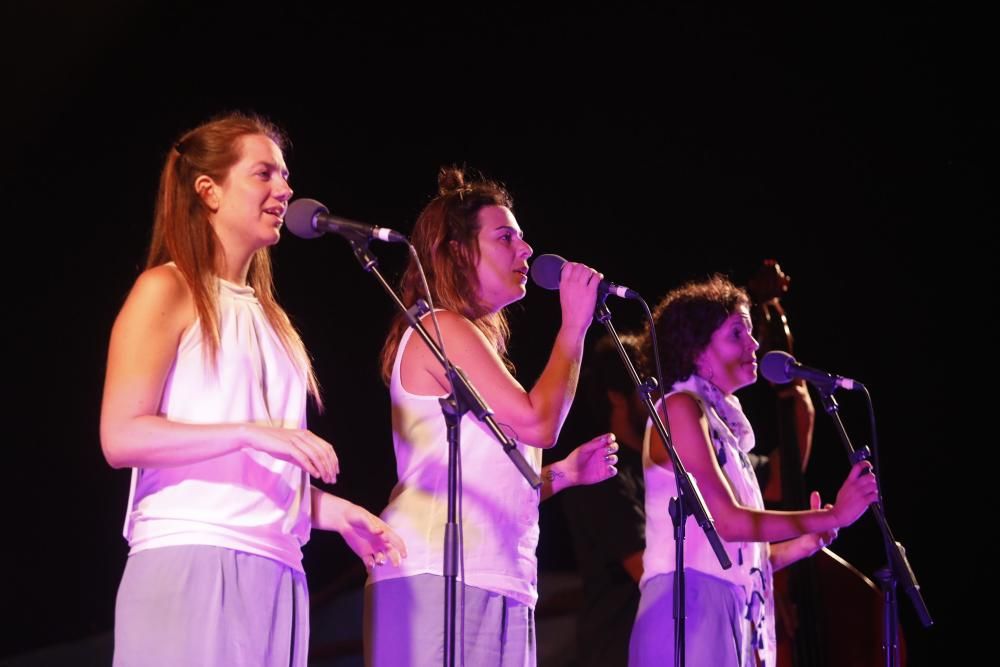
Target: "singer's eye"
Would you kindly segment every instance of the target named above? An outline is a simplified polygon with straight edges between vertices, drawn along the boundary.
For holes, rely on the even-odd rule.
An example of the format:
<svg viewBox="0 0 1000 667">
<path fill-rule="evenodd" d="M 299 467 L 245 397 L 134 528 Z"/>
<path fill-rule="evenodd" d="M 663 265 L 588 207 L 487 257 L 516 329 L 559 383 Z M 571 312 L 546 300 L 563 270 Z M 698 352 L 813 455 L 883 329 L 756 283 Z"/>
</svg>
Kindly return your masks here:
<svg viewBox="0 0 1000 667">
<path fill-rule="evenodd" d="M 512 238 L 512 233 L 508 232 L 501 236 L 501 240 L 502 240 L 507 243 L 510 243 L 513 237 Z"/>
</svg>

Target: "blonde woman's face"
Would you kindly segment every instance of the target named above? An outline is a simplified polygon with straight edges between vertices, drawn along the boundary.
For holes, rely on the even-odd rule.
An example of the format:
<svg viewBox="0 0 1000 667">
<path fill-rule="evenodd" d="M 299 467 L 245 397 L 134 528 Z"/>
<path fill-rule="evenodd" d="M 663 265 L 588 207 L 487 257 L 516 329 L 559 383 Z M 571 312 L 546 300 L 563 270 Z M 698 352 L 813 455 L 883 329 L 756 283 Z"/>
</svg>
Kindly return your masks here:
<svg viewBox="0 0 1000 667">
<path fill-rule="evenodd" d="M 280 148 L 269 138 L 263 135 L 246 135 L 241 140 L 241 157 L 230 169 L 224 182 L 216 185 L 217 201 L 218 205 L 212 217 L 212 224 L 225 245 L 228 240 L 256 249 L 277 243 L 287 206 L 293 192 L 288 183 L 289 174 Z"/>
</svg>

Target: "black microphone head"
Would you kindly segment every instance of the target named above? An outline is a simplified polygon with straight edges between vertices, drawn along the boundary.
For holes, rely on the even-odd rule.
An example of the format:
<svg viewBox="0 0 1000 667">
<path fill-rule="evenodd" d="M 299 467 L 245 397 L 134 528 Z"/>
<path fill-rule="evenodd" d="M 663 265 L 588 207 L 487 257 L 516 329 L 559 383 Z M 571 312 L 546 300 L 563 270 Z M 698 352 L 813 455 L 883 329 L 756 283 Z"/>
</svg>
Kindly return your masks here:
<svg viewBox="0 0 1000 667">
<path fill-rule="evenodd" d="M 316 215 L 329 213 L 328 209 L 321 203 L 313 199 L 303 198 L 291 202 L 285 214 L 284 224 L 294 235 L 306 239 L 312 239 L 324 235 L 323 231 L 316 229 L 313 222 Z"/>
<path fill-rule="evenodd" d="M 793 356 L 785 352 L 776 350 L 766 353 L 761 361 L 760 368 L 761 374 L 769 381 L 776 384 L 782 384 L 790 382 L 793 378 L 789 372 L 789 368 L 796 362 Z"/>
<path fill-rule="evenodd" d="M 566 262 L 565 258 L 552 254 L 543 254 L 535 259 L 530 268 L 530 275 L 533 281 L 541 287 L 550 290 L 559 290 L 561 269 Z"/>
</svg>

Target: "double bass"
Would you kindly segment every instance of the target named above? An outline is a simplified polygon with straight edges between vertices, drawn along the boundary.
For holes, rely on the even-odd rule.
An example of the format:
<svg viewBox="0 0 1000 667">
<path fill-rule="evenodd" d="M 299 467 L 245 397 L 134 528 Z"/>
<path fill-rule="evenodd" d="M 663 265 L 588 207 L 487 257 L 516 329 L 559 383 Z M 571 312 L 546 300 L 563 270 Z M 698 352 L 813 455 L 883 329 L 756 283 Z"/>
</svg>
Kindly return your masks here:
<svg viewBox="0 0 1000 667">
<path fill-rule="evenodd" d="M 882 594 L 877 586 L 852 565 L 829 549 L 824 548 L 812 557 L 793 564 L 774 574 L 774 586 L 778 667 L 876 667 L 884 664 Z M 806 430 L 800 421 L 804 418 L 802 397 L 796 394 L 806 389 L 791 384 L 774 388 L 777 417 L 777 443 L 772 456 L 774 483 L 767 486 L 765 498 L 780 509 L 800 509 L 809 507 L 809 493 L 803 475 L 803 460 L 808 458 L 808 443 L 801 441 Z M 775 260 L 767 260 L 747 285 L 753 301 L 752 314 L 761 357 L 773 349 L 793 354 L 793 340 L 785 311 L 779 299 L 788 292 L 790 280 Z M 901 665 L 905 665 L 905 647 L 899 630 Z"/>
</svg>

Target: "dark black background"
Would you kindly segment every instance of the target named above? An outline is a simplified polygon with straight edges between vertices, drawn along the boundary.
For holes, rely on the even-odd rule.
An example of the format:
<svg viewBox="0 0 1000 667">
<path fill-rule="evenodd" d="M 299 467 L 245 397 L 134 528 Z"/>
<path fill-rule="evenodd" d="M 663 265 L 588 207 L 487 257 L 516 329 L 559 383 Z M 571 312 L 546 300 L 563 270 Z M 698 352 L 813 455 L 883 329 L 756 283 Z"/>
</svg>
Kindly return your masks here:
<svg viewBox="0 0 1000 667">
<path fill-rule="evenodd" d="M 721 270 L 743 281 L 764 257 L 776 257 L 793 279 L 788 307 L 801 361 L 863 380 L 872 390 L 879 419 L 889 518 L 909 553 L 939 627 L 920 631 L 907 601 L 901 605 L 914 664 L 932 664 L 961 615 L 949 592 L 953 548 L 937 538 L 946 511 L 931 485 L 951 393 L 937 345 L 973 346 L 987 331 L 962 339 L 939 310 L 956 284 L 955 258 L 986 244 L 971 224 L 986 202 L 971 140 L 992 122 L 963 112 L 977 43 L 965 20 L 919 2 L 902 8 L 801 7 L 797 2 L 719 10 L 694 2 L 619 5 L 580 3 L 560 9 L 495 6 L 323 9 L 286 5 L 104 2 L 6 7 L 7 143 L 15 148 L 2 178 L 17 219 L 7 249 L 8 425 L 4 504 L 8 514 L 1 656 L 109 630 L 126 548 L 120 534 L 129 473 L 110 469 L 101 456 L 97 428 L 107 340 L 112 321 L 143 261 L 158 173 L 166 150 L 180 132 L 223 110 L 248 109 L 267 115 L 287 129 L 294 144 L 286 155 L 297 195 L 322 199 L 334 213 L 405 231 L 434 190 L 437 167 L 462 162 L 506 183 L 514 193 L 516 214 L 533 248 L 587 262 L 654 301 L 679 282 Z M 337 446 L 344 470 L 336 491 L 378 512 L 395 480 L 385 391 L 377 377 L 377 355 L 392 309 L 339 238 L 307 242 L 289 236 L 274 251 L 278 292 L 314 356 L 329 410 L 310 423 Z M 558 323 L 558 298 L 535 287 L 513 311 L 512 353 L 525 384 L 539 373 Z M 353 559 L 336 535 L 317 534 L 305 553 L 314 592 L 336 581 Z M 827 419 L 820 414 L 810 482 L 831 498 L 847 467 Z M 843 531 L 837 546 L 869 575 L 882 561 L 872 520 Z M 543 512 L 542 568 L 572 569 L 573 562 L 558 506 Z M 866 420 L 860 398 L 841 399 L 851 433 L 866 442 Z M 405 257 L 398 247 L 376 246 L 387 274 L 396 277 Z M 629 303 L 612 304 L 620 329 L 639 326 L 641 312 Z"/>
</svg>

